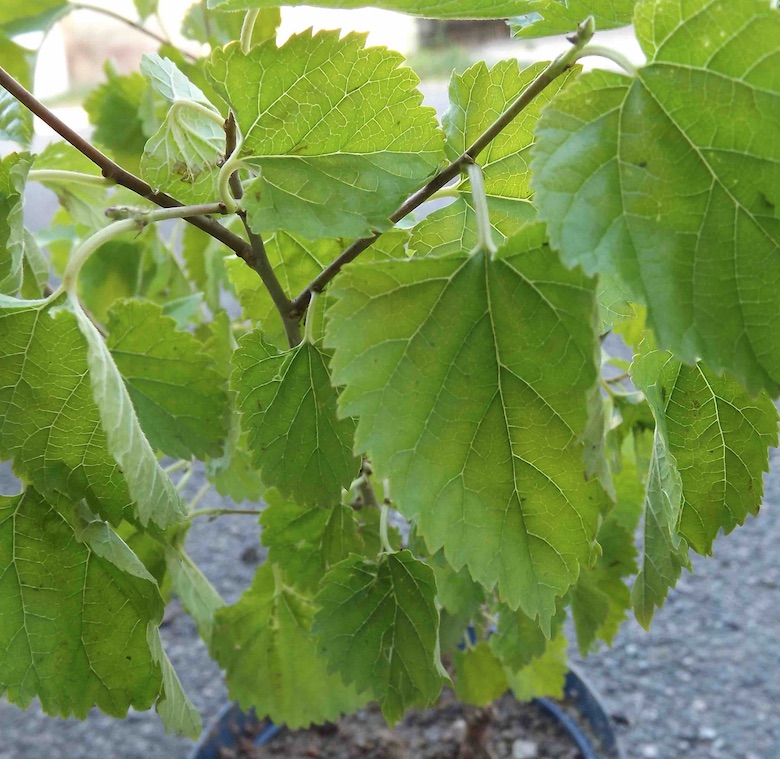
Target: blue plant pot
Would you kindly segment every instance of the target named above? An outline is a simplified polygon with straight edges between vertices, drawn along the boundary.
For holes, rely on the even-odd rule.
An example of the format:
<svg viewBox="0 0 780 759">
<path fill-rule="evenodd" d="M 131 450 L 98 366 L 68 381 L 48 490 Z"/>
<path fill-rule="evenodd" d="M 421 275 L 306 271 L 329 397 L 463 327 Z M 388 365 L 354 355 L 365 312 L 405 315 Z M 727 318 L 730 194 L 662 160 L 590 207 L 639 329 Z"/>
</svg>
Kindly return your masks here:
<svg viewBox="0 0 780 759">
<path fill-rule="evenodd" d="M 566 677 L 565 699 L 576 708 L 581 720 L 575 720 L 554 701 L 545 698 L 535 699 L 533 703 L 553 719 L 558 722 L 581 752 L 583 759 L 623 759 L 609 718 L 598 697 L 576 672 L 570 670 Z M 259 720 L 253 711 L 243 712 L 236 702 L 225 706 L 189 755 L 189 759 L 218 759 L 220 748 L 236 748 L 239 736 L 251 732 L 256 734 L 255 745 L 265 745 L 275 738 L 285 727 L 275 725 L 267 720 Z M 598 740 L 599 746 L 595 748 L 580 724 L 587 723 L 591 732 Z"/>
</svg>

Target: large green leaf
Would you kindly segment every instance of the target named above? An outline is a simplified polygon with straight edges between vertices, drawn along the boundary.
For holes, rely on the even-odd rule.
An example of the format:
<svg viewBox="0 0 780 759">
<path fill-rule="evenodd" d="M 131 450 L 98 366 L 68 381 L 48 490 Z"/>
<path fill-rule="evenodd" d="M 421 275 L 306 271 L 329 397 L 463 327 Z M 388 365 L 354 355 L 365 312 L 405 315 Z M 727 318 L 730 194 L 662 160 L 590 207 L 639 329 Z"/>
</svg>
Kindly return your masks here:
<svg viewBox="0 0 780 759">
<path fill-rule="evenodd" d="M 264 564 L 258 571 L 251 586 L 233 606 L 225 607 L 217 613 L 215 633 L 212 639 L 211 650 L 216 660 L 226 671 L 226 679 L 231 698 L 237 699 L 244 709 L 254 707 L 259 715 L 269 717 L 278 724 L 284 724 L 293 729 L 327 721 L 334 721 L 345 712 L 352 712 L 365 703 L 352 687 L 345 686 L 339 676 L 327 674 L 325 660 L 318 655 L 316 643 L 309 632 L 314 609 L 310 600 L 282 583 L 276 583 L 271 564 Z"/>
<path fill-rule="evenodd" d="M 497 629 L 489 640 L 491 648 L 508 673 L 518 673 L 528 666 L 533 660 L 543 655 L 549 643 L 548 637 L 554 638 L 558 633 L 566 617 L 564 606 L 560 603 L 547 636 L 537 622 L 520 611 L 513 611 L 505 605 L 500 605 Z"/>
<path fill-rule="evenodd" d="M 190 82 L 171 60 L 147 53 L 141 61 L 141 71 L 158 94 L 171 103 L 170 107 L 162 125 L 146 144 L 141 162 L 143 177 L 153 186 L 170 192 L 183 203 L 204 203 L 218 201 L 217 179 L 220 165 L 225 153 L 225 135 L 219 112 L 200 89 Z"/>
<path fill-rule="evenodd" d="M 37 695 L 45 712 L 63 717 L 74 715 L 83 719 L 94 705 L 112 716 L 125 717 L 128 708 L 147 709 L 157 700 L 159 710 L 171 718 L 167 726 L 197 736 L 201 724 L 178 689 L 172 672 L 161 672 L 162 651 L 157 630 L 164 607 L 154 580 L 123 542 L 101 521 L 85 521 L 70 503 L 58 502 L 56 508 L 31 488 L 19 496 L 0 496 L 0 691 L 12 702 L 26 708 Z"/>
<path fill-rule="evenodd" d="M 776 408 L 765 393 L 753 398 L 736 382 L 727 376 L 719 377 L 703 365 L 685 366 L 664 351 L 654 351 L 644 344 L 632 368 L 632 379 L 646 394 L 656 420 L 655 458 L 648 487 L 648 511 L 645 522 L 645 545 L 642 571 L 635 587 L 635 606 L 640 621 L 649 625 L 653 607 L 661 605 L 668 589 L 675 584 L 687 552 L 686 543 L 700 553 L 711 553 L 713 541 L 720 531 L 727 533 L 744 522 L 748 514 L 757 514 L 763 494 L 763 473 L 768 470 L 768 449 L 778 444 L 778 418 Z"/>
<path fill-rule="evenodd" d="M 293 0 L 284 5 L 313 5 L 330 8 L 352 9 L 364 7 L 368 5 L 384 9 L 398 11 L 412 15 L 433 18 L 466 19 L 498 19 L 522 13 L 528 4 L 528 0 Z M 278 5 L 278 0 L 208 0 L 208 7 L 213 8 L 228 7 L 232 9 L 267 8 Z"/>
<path fill-rule="evenodd" d="M 177 330 L 173 319 L 163 316 L 161 307 L 152 303 L 126 300 L 118 302 L 109 313 L 107 345 L 118 368 L 124 379 L 141 425 L 153 448 L 175 458 L 202 457 L 206 455 L 219 455 L 226 432 L 225 416 L 227 401 L 225 389 L 209 355 L 203 352 L 201 343 L 190 333 Z"/>
<path fill-rule="evenodd" d="M 327 237 L 360 237 L 391 226 L 389 217 L 396 207 L 434 172 L 442 160 L 441 141 L 433 109 L 422 106 L 417 77 L 403 63 L 401 55 L 382 48 L 365 48 L 365 35 L 350 34 L 340 39 L 339 32 L 305 33 L 293 37 L 278 49 L 272 39 L 244 54 L 236 43 L 213 52 L 207 69 L 216 87 L 233 108 L 244 140 L 238 157 L 260 169 L 261 176 L 247 186 L 243 202 L 254 230 L 265 233 L 281 229 L 315 240 Z"/>
<path fill-rule="evenodd" d="M 780 342 L 776 339 L 780 314 L 780 141 L 776 138 L 780 109 L 780 46 L 780 13 L 764 0 L 643 0 L 636 8 L 636 30 L 650 61 L 634 78 L 602 71 L 583 75 L 546 110 L 538 127 L 534 161 L 536 200 L 554 244 L 568 264 L 580 264 L 587 270 L 619 274 L 633 297 L 648 305 L 648 320 L 660 343 L 688 363 L 700 358 L 718 373 L 728 369 L 754 393 L 763 387 L 774 394 L 780 392 Z"/>
<path fill-rule="evenodd" d="M 361 463 L 352 453 L 354 422 L 350 419 L 339 419 L 336 412 L 337 394 L 332 386 L 325 354 L 316 346 L 306 341 L 290 351 L 281 352 L 264 340 L 261 332 L 255 331 L 243 337 L 234 356 L 233 388 L 238 392 L 238 404 L 242 414 L 242 426 L 249 432 L 249 445 L 254 454 L 255 465 L 261 468 L 263 481 L 278 488 L 283 495 L 303 505 L 326 507 L 339 502 L 342 488 L 346 488 L 357 475 Z"/>
<path fill-rule="evenodd" d="M 90 386 L 85 346 L 72 313 L 64 308 L 57 311 L 42 304 L 0 298 L 0 458 L 13 460 L 15 472 L 46 495 L 64 494 L 74 501 L 86 498 L 90 508 L 116 525 L 129 510 L 131 499 L 118 465 L 108 452 L 106 439 Z"/>
<path fill-rule="evenodd" d="M 32 113 L 26 108 L 12 95 L 4 89 L 0 88 L 0 141 L 10 141 L 25 146 L 29 145 L 32 137 L 33 129 Z M 32 88 L 33 73 L 35 58 L 34 53 L 18 45 L 0 32 L 0 60 L 4 69 L 21 84 L 28 89 Z"/>
<path fill-rule="evenodd" d="M 31 163 L 29 155 L 13 153 L 0 160 L 0 294 L 16 294 L 23 284 L 25 239 L 24 222 L 24 188 Z"/>
<path fill-rule="evenodd" d="M 537 215 L 530 201 L 529 149 L 533 143 L 533 131 L 542 109 L 573 74 L 568 73 L 557 79 L 497 137 L 476 160 L 482 168 L 495 239 L 502 243 Z M 516 60 L 500 62 L 490 68 L 482 61 L 463 73 L 454 75 L 449 88 L 450 107 L 442 120 L 447 139 L 445 149 L 449 159 L 456 160 L 478 139 L 545 68 L 546 63 L 538 63 L 522 70 Z M 460 250 L 470 250 L 477 243 L 477 223 L 469 182 L 463 182 L 454 203 L 430 215 L 415 228 L 410 247 L 419 254 L 441 255 Z"/>
<path fill-rule="evenodd" d="M 438 640 L 439 615 L 435 602 L 435 581 L 431 569 L 407 551 L 382 556 L 378 564 L 353 555 L 330 570 L 323 580 L 316 600 L 319 607 L 313 626 L 322 654 L 327 658 L 329 671 L 339 673 L 345 681 L 378 700 L 385 718 L 391 724 L 398 722 L 410 706 L 429 706 L 436 700 L 447 677 L 439 661 Z"/>
<path fill-rule="evenodd" d="M 268 506 L 263 510 L 261 518 L 263 544 L 269 548 L 268 561 L 280 566 L 288 583 L 308 592 L 316 592 L 321 579 L 330 568 L 348 557 L 350 553 L 363 554 L 363 542 L 357 532 L 357 525 L 352 508 L 338 503 L 327 509 L 306 507 L 286 502 L 275 490 L 268 490 L 263 497 Z"/>
<path fill-rule="evenodd" d="M 524 668 L 518 672 L 512 672 L 506 669 L 507 680 L 513 693 L 518 700 L 529 701 L 535 698 L 542 697 L 562 698 L 565 684 L 565 676 L 568 671 L 567 642 L 563 634 L 559 635 L 550 641 L 542 655 L 534 659 Z"/>
<path fill-rule="evenodd" d="M 510 19 L 510 26 L 515 36 L 525 38 L 564 34 L 573 31 L 577 25 L 590 16 L 594 17 L 597 29 L 602 30 L 631 25 L 636 0 L 525 0 L 517 4 L 517 18 Z"/>
<path fill-rule="evenodd" d="M 566 270 L 545 244 L 542 225 L 531 225 L 492 258 L 481 252 L 395 262 L 353 264 L 335 285 L 336 304 L 331 308 L 326 341 L 336 349 L 332 365 L 335 383 L 346 387 L 339 400 L 342 414 L 359 417 L 355 449 L 367 452 L 383 475 L 391 479 L 394 500 L 405 515 L 415 521 L 431 552 L 443 547 L 449 563 L 456 569 L 466 564 L 473 578 L 490 589 L 497 584 L 502 598 L 549 628 L 557 600 L 576 581 L 581 563 L 589 563 L 599 510 L 606 495 L 596 481 L 587 477 L 582 436 L 589 422 L 589 401 L 597 381 L 594 284 L 580 273 Z"/>
</svg>

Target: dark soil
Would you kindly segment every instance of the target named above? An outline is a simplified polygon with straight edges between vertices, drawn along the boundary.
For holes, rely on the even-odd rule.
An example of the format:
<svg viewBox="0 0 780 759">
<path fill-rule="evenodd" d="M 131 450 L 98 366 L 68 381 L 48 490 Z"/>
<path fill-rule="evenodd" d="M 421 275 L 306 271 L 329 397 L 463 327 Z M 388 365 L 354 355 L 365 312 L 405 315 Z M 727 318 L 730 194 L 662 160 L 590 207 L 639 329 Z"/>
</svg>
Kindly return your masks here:
<svg viewBox="0 0 780 759">
<path fill-rule="evenodd" d="M 239 749 L 221 749 L 218 759 L 458 759 L 460 745 L 466 730 L 466 709 L 448 689 L 436 707 L 422 711 L 412 711 L 393 729 L 388 728 L 378 707 L 373 705 L 341 720 L 338 724 L 297 731 L 284 731 L 265 746 L 254 746 L 252 734 L 239 737 Z M 581 754 L 561 727 L 534 705 L 516 701 L 510 693 L 495 702 L 495 720 L 490 731 L 489 747 L 495 759 L 581 759 Z"/>
</svg>

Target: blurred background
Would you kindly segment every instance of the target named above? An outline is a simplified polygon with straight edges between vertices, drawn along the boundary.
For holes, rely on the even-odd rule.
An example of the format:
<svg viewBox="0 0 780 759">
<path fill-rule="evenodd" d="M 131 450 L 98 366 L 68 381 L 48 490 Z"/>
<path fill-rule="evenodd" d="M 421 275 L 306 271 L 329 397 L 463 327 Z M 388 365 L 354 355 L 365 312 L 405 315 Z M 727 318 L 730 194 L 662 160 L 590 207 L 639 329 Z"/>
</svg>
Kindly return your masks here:
<svg viewBox="0 0 780 759">
<path fill-rule="evenodd" d="M 694 557 L 694 575 L 685 575 L 647 634 L 632 620 L 622 628 L 614 647 L 581 661 L 573 650 L 572 660 L 601 693 L 614 720 L 628 759 L 777 759 L 780 755 L 780 658 L 777 635 L 780 625 L 780 563 L 777 558 L 780 537 L 780 466 L 767 477 L 764 513 L 716 544 L 714 560 Z M 568 45 L 562 37 L 530 41 L 513 41 L 504 22 L 432 22 L 379 10 L 329 11 L 312 8 L 284 9 L 279 41 L 310 26 L 368 32 L 370 44 L 385 45 L 403 52 L 422 79 L 426 100 L 442 114 L 447 107 L 447 82 L 452 70 L 462 71 L 478 60 L 494 61 L 512 57 L 527 63 L 553 58 Z M 61 21 L 45 38 L 36 73 L 34 90 L 70 124 L 88 134 L 89 124 L 80 103 L 85 94 L 102 80 L 105 60 L 124 73 L 137 70 L 141 54 L 157 50 L 156 42 L 115 17 L 137 18 L 132 0 L 95 0 Z M 121 723 L 95 712 L 84 722 L 46 718 L 35 704 L 25 712 L 2 701 L 0 705 L 0 759 L 95 759 L 99 757 L 184 759 L 191 749 L 191 742 L 166 735 L 155 713 L 132 713 Z M 188 551 L 228 603 L 236 601 L 264 557 L 257 529 L 243 517 L 222 517 L 218 525 L 197 522 L 189 532 Z M 208 723 L 228 699 L 220 673 L 198 637 L 194 624 L 174 599 L 166 615 L 162 633 L 169 655 L 194 703 Z M 161 0 L 159 14 L 147 20 L 148 29 L 186 51 L 203 52 L 180 32 L 191 4 L 183 0 Z M 57 204 L 50 192 L 32 187 L 27 222 L 33 230 L 45 228 Z M 643 56 L 629 29 L 599 34 L 597 42 L 616 48 L 638 64 Z M 0 464 L 0 493 L 18 492 L 7 466 Z M 201 504 L 206 508 L 224 505 L 212 490 Z M 191 497 L 204 481 L 198 473 L 187 486 Z M 52 136 L 38 123 L 36 147 Z M 18 41 L 37 47 L 39 40 L 31 35 Z"/>
</svg>

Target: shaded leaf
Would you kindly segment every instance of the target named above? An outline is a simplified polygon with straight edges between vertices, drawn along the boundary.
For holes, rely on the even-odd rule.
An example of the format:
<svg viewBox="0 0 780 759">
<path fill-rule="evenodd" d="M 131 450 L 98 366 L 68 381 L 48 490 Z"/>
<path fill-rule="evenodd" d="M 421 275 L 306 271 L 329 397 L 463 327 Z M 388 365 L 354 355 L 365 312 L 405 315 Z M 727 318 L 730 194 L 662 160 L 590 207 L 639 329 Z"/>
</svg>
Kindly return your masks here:
<svg viewBox="0 0 780 759">
<path fill-rule="evenodd" d="M 455 691 L 460 701 L 473 706 L 482 707 L 492 702 L 504 693 L 508 687 L 507 679 L 501 663 L 496 657 L 487 641 L 482 641 L 472 648 L 460 651 L 456 651 L 453 655 L 456 675 L 455 680 Z"/>
<path fill-rule="evenodd" d="M 339 677 L 327 673 L 325 662 L 317 653 L 317 646 L 309 631 L 314 611 L 311 601 L 283 584 L 276 584 L 271 564 L 264 564 L 257 572 L 252 584 L 235 605 L 225 607 L 217 613 L 215 633 L 212 638 L 211 653 L 225 670 L 230 697 L 238 700 L 244 710 L 254 707 L 259 716 L 268 716 L 274 722 L 294 729 L 337 719 L 341 714 L 355 711 L 366 702 L 352 688 L 345 686 Z"/>
<path fill-rule="evenodd" d="M 447 677 L 439 661 L 438 640 L 439 614 L 434 601 L 436 589 L 432 570 L 407 551 L 382 556 L 378 564 L 354 555 L 334 567 L 325 577 L 316 600 L 319 609 L 314 621 L 313 630 L 330 672 L 338 672 L 347 684 L 354 684 L 360 692 L 366 692 L 379 701 L 383 715 L 389 724 L 396 723 L 410 706 L 428 707 L 436 700 Z"/>
<path fill-rule="evenodd" d="M 234 356 L 233 389 L 238 392 L 238 405 L 242 413 L 242 425 L 249 435 L 249 444 L 256 466 L 262 469 L 263 482 L 278 488 L 283 495 L 305 505 L 326 507 L 339 502 L 342 488 L 348 487 L 360 468 L 359 460 L 352 453 L 354 422 L 350 419 L 338 419 L 336 412 L 337 394 L 331 383 L 325 355 L 315 346 L 305 341 L 292 350 L 282 353 L 265 341 L 261 333 L 257 331 L 243 337 Z"/>
</svg>

